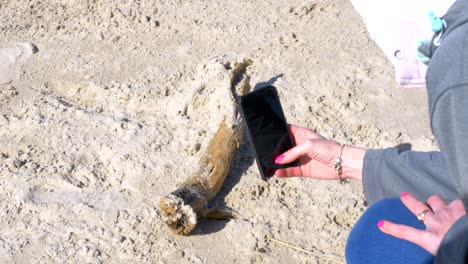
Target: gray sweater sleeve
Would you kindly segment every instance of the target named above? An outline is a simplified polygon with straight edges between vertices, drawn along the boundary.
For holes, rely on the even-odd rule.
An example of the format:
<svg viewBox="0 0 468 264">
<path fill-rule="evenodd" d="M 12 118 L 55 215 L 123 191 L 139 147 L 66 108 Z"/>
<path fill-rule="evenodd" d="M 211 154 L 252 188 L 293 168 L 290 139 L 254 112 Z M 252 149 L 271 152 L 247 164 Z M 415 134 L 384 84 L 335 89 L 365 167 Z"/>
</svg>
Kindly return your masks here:
<svg viewBox="0 0 468 264">
<path fill-rule="evenodd" d="M 431 152 L 399 151 L 396 147 L 383 150 L 370 150 L 366 153 L 363 171 L 363 186 L 365 195 L 368 203 L 371 204 L 381 199 L 391 197 L 398 197 L 404 191 L 408 192 L 420 200 L 426 200 L 431 194 L 440 194 L 444 199 L 449 200 L 457 199 L 458 195 L 455 190 L 455 183 L 453 178 L 449 177 L 447 165 L 443 156 L 440 152 Z"/>
<path fill-rule="evenodd" d="M 440 246 L 435 258 L 435 263 L 465 264 L 468 263 L 468 237 L 467 233 L 468 227 L 468 216 L 466 215 L 456 222 L 445 236 Z"/>
<path fill-rule="evenodd" d="M 369 203 L 388 197 L 397 197 L 401 192 L 406 191 L 411 193 L 420 200 L 426 200 L 431 194 L 439 194 L 446 202 L 459 198 L 463 199 L 466 207 L 468 203 L 468 112 L 464 112 L 468 105 L 468 81 L 467 83 L 454 86 L 447 90 L 439 97 L 432 113 L 432 127 L 439 144 L 441 151 L 435 152 L 398 151 L 395 147 L 383 150 L 369 150 L 366 154 L 364 161 L 363 176 L 363 182 L 364 192 Z"/>
</svg>

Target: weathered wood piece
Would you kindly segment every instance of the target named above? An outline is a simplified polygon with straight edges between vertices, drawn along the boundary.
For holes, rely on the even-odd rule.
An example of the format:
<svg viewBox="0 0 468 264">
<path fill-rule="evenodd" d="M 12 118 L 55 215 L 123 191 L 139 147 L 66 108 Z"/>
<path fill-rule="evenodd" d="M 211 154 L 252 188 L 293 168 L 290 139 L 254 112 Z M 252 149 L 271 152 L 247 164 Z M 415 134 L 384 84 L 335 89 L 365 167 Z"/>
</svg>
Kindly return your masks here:
<svg viewBox="0 0 468 264">
<path fill-rule="evenodd" d="M 178 186 L 176 190 L 161 198 L 159 205 L 163 215 L 163 219 L 173 233 L 178 234 L 188 234 L 194 229 L 197 224 L 197 220 L 202 217 L 220 219 L 227 219 L 235 217 L 230 210 L 226 208 L 207 208 L 209 202 L 216 196 L 223 184 L 229 172 L 234 155 L 242 140 L 243 126 L 239 111 L 237 111 L 237 97 L 250 91 L 249 77 L 246 73 L 246 68 L 253 63 L 249 60 L 243 60 L 242 62 L 236 63 L 231 71 L 230 80 L 230 96 L 226 100 L 226 104 L 233 104 L 232 113 L 226 113 L 212 139 L 209 143 L 205 153 L 201 157 L 198 164 L 198 169 L 195 174 L 191 176 Z"/>
</svg>

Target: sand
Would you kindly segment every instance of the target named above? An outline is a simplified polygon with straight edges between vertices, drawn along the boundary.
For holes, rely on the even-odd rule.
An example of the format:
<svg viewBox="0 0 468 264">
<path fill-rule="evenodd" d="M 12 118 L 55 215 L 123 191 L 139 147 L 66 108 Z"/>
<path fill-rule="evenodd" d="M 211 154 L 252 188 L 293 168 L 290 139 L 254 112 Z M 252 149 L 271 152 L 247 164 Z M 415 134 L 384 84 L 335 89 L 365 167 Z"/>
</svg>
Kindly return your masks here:
<svg viewBox="0 0 468 264">
<path fill-rule="evenodd" d="M 428 122 L 426 93 L 424 89 L 402 89 L 395 84 L 393 68 L 369 36 L 361 19 L 348 1 L 152 1 L 40 0 L 21 1 L 0 1 L 0 263 L 333 263 L 326 259 L 290 249 L 266 239 L 272 237 L 344 262 L 344 247 L 351 228 L 366 207 L 360 182 L 341 185 L 337 182 L 296 178 L 261 181 L 248 143 L 243 143 L 235 156 L 231 172 L 212 206 L 227 206 L 239 212 L 239 219 L 228 221 L 203 220 L 190 236 L 173 236 L 160 219 L 158 197 L 166 194 L 193 172 L 202 151 L 210 139 L 211 117 L 216 111 L 200 93 L 200 88 L 225 77 L 227 65 L 239 58 L 251 59 L 254 64 L 247 69 L 253 85 L 272 84 L 278 88 L 288 122 L 314 129 L 326 137 L 350 144 L 372 148 L 390 147 L 406 143 L 418 150 L 436 149 Z"/>
</svg>

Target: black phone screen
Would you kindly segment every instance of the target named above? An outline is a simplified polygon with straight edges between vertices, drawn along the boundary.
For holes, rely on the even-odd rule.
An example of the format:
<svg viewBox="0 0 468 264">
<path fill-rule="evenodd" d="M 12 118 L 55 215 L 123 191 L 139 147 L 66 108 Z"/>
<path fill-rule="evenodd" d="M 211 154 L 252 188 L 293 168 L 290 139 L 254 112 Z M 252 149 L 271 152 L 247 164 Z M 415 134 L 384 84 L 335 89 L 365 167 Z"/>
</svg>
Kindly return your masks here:
<svg viewBox="0 0 468 264">
<path fill-rule="evenodd" d="M 266 180 L 274 175 L 275 169 L 293 166 L 297 163 L 279 165 L 274 162 L 277 156 L 288 150 L 294 146 L 293 141 L 290 135 L 285 117 L 277 94 L 276 87 L 269 86 L 255 91 L 242 97 L 241 102 L 241 106 L 245 122 L 248 128 L 251 143 L 255 150 L 255 154 L 263 179 Z"/>
</svg>

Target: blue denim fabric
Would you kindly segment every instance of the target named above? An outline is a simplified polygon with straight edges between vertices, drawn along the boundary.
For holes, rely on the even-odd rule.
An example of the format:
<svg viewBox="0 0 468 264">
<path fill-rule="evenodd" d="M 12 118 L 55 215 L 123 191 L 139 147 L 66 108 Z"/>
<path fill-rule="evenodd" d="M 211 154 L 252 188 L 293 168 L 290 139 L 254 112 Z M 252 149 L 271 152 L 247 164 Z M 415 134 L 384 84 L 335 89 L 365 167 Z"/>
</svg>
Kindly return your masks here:
<svg viewBox="0 0 468 264">
<path fill-rule="evenodd" d="M 434 257 L 428 252 L 417 245 L 410 242 L 393 237 L 382 232 L 378 229 L 377 224 L 380 220 L 387 220 L 396 223 L 411 226 L 420 229 L 425 229 L 424 224 L 418 221 L 415 215 L 410 212 L 398 198 L 391 198 L 378 201 L 368 208 L 355 225 L 348 238 L 346 248 L 346 258 L 347 264 L 353 264 L 362 263 L 371 264 L 375 263 L 382 264 L 397 264 L 402 263 L 423 264 L 433 263 Z"/>
</svg>

